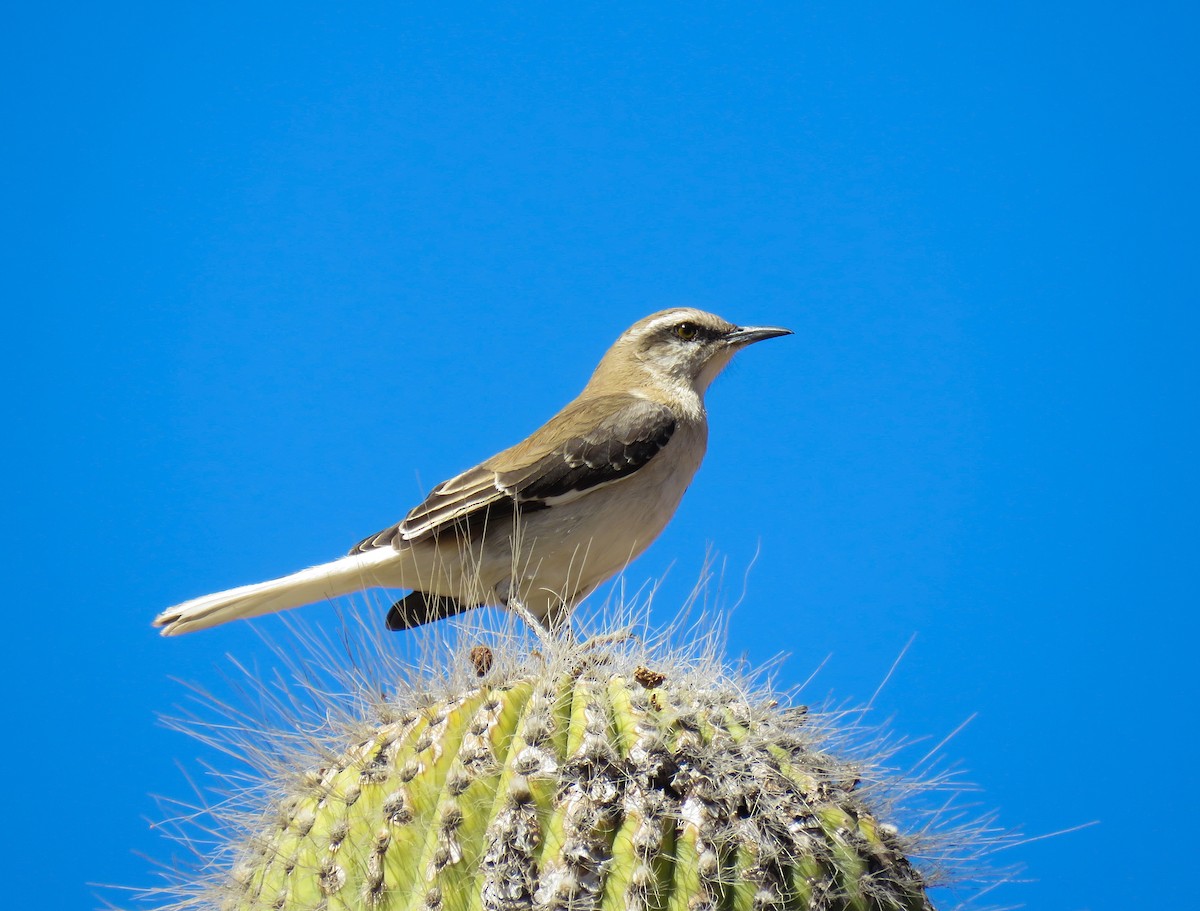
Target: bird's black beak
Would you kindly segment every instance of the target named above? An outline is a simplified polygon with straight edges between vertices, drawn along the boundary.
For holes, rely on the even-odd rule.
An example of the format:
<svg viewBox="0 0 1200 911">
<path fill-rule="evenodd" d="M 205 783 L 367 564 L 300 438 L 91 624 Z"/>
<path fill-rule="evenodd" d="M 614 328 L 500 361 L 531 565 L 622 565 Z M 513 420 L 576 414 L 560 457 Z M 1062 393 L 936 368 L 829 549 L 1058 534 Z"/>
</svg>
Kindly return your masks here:
<svg viewBox="0 0 1200 911">
<path fill-rule="evenodd" d="M 793 334 L 792 330 L 779 327 L 738 327 L 726 334 L 725 339 L 726 343 L 734 347 L 740 348 L 759 341 Z"/>
</svg>

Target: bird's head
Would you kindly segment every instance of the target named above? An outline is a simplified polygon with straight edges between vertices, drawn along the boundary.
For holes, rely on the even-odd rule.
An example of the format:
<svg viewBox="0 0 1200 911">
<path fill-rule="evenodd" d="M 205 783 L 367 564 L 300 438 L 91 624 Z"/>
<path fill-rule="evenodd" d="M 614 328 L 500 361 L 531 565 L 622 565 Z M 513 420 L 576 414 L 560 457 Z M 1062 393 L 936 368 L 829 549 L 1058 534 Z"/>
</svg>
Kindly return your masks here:
<svg viewBox="0 0 1200 911">
<path fill-rule="evenodd" d="M 593 389 L 599 385 L 632 388 L 659 387 L 681 391 L 686 389 L 700 396 L 737 351 L 755 342 L 792 333 L 787 329 L 776 327 L 739 327 L 711 313 L 692 308 L 676 308 L 652 314 L 636 323 L 623 333 L 605 355 L 589 384 Z"/>
</svg>

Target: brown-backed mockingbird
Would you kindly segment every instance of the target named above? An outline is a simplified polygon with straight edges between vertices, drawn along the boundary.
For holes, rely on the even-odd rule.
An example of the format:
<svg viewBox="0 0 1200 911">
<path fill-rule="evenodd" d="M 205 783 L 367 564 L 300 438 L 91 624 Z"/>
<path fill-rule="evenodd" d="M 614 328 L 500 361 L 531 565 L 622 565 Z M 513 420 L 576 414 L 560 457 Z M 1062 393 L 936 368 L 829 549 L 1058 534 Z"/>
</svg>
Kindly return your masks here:
<svg viewBox="0 0 1200 911">
<path fill-rule="evenodd" d="M 411 589 L 411 593 L 394 604 L 386 619 L 390 629 L 403 629 L 483 605 L 503 605 L 544 626 L 555 627 L 583 597 L 626 566 L 652 542 L 670 520 L 704 455 L 708 433 L 703 393 L 736 352 L 755 342 L 791 333 L 776 327 L 739 327 L 700 309 L 678 308 L 656 313 L 632 325 L 608 350 L 580 395 L 527 439 L 438 486 L 400 522 L 360 542 L 345 557 L 271 581 L 248 585 L 190 600 L 164 611 L 154 621 L 165 636 L 195 631 L 233 620 L 280 611 L 375 587 Z"/>
</svg>

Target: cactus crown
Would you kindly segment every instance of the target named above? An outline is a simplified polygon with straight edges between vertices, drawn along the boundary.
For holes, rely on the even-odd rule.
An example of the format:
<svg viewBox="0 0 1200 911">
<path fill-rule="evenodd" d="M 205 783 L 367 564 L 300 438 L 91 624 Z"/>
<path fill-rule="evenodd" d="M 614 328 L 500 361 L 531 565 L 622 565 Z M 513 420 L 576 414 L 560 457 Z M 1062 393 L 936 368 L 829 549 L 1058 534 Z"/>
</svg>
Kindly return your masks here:
<svg viewBox="0 0 1200 911">
<path fill-rule="evenodd" d="M 234 820 L 240 834 L 209 860 L 207 878 L 174 884 L 176 907 L 236 911 L 355 909 L 755 909 L 929 909 L 925 880 L 906 856 L 910 845 L 868 809 L 858 782 L 876 774 L 864 764 L 834 758 L 825 748 L 829 731 L 820 714 L 781 704 L 725 673 L 710 653 L 699 657 L 627 642 L 587 649 L 568 643 L 529 649 L 502 640 L 491 647 L 455 648 L 442 655 L 440 682 L 413 675 L 385 700 L 370 698 L 360 679 L 349 721 L 326 722 L 320 745 L 298 767 L 295 746 L 241 745 L 267 772 L 272 792 Z M 304 673 L 310 692 L 328 691 Z"/>
</svg>

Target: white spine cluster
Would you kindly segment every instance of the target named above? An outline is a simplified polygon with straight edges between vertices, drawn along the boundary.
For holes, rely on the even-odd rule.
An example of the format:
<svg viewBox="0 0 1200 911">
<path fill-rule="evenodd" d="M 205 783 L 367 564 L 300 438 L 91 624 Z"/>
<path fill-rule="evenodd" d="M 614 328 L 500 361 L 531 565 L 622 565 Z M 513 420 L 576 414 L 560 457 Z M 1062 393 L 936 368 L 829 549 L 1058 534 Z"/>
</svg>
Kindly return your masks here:
<svg viewBox="0 0 1200 911">
<path fill-rule="evenodd" d="M 415 665 L 374 639 L 356 644 L 362 660 L 332 657 L 357 652 L 307 633 L 308 657 L 293 660 L 291 677 L 259 685 L 258 700 L 274 699 L 274 728 L 223 704 L 232 725 L 193 721 L 188 729 L 245 757 L 261 782 L 243 794 L 239 805 L 215 804 L 212 827 L 221 832 L 215 852 L 200 846 L 200 871 L 177 871 L 155 896 L 160 907 L 198 911 L 329 911 L 581 909 L 828 909 L 928 911 L 927 888 L 942 872 L 919 858 L 933 846 L 927 835 L 903 837 L 886 815 L 897 795 L 884 793 L 888 780 L 871 758 L 836 758 L 838 718 L 796 706 L 726 669 L 712 639 L 675 648 L 630 637 L 590 647 L 565 640 L 535 643 L 468 621 L 461 624 L 451 644 L 426 640 L 427 658 Z"/>
</svg>

